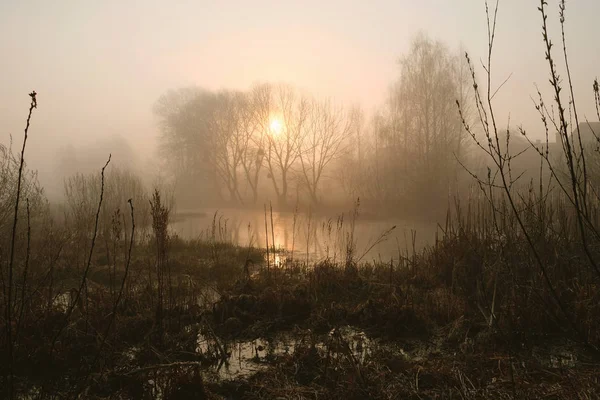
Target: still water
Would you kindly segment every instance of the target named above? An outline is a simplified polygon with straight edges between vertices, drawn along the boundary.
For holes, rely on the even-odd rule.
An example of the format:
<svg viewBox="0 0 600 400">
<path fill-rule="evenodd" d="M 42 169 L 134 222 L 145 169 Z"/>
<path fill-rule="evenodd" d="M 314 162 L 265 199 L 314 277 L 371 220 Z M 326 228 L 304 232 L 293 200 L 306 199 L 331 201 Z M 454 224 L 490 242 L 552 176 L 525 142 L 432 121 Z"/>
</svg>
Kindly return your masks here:
<svg viewBox="0 0 600 400">
<path fill-rule="evenodd" d="M 231 209 L 206 209 L 202 210 L 180 210 L 171 225 L 172 232 L 185 239 L 199 238 L 227 242 L 243 246 L 266 247 L 284 250 L 290 256 L 297 260 L 316 260 L 328 258 L 335 260 L 344 260 L 348 249 L 352 249 L 354 259 L 364 261 L 395 261 L 434 242 L 437 225 L 433 222 L 413 221 L 394 219 L 373 219 L 351 212 L 335 214 L 279 211 L 267 209 L 266 216 L 264 211 Z"/>
<path fill-rule="evenodd" d="M 313 335 L 310 331 L 280 334 L 270 338 L 260 338 L 250 341 L 240 341 L 224 342 L 220 344 L 226 348 L 227 358 L 219 360 L 211 365 L 210 372 L 216 373 L 219 380 L 233 380 L 241 378 L 248 378 L 257 372 L 277 363 L 280 357 L 292 355 L 296 352 L 313 346 L 321 357 L 327 357 L 327 353 L 333 358 L 343 357 L 350 353 L 359 364 L 364 364 L 372 353 L 372 348 L 376 343 L 366 333 L 352 326 L 343 326 L 337 329 L 333 329 L 328 335 Z M 199 333 L 198 335 L 196 352 L 209 358 L 213 357 L 218 354 L 214 340 Z"/>
</svg>

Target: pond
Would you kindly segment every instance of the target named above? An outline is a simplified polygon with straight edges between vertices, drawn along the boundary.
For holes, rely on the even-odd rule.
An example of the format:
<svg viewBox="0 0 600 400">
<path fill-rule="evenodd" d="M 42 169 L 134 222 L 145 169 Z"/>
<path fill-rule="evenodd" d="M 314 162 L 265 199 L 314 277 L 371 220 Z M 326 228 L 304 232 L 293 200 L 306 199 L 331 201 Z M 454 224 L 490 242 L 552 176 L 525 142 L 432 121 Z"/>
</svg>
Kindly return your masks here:
<svg viewBox="0 0 600 400">
<path fill-rule="evenodd" d="M 412 221 L 391 218 L 387 219 L 372 219 L 350 212 L 334 214 L 297 213 L 286 211 L 266 211 L 230 209 L 204 209 L 202 210 L 180 210 L 171 224 L 171 230 L 183 239 L 194 239 L 198 238 L 221 241 L 243 246 L 267 247 L 285 251 L 288 257 L 298 260 L 317 260 L 329 258 L 335 261 L 344 260 L 348 251 L 352 252 L 355 260 L 368 261 L 397 261 L 399 257 L 403 257 L 434 243 L 437 227 L 434 222 Z"/>
</svg>

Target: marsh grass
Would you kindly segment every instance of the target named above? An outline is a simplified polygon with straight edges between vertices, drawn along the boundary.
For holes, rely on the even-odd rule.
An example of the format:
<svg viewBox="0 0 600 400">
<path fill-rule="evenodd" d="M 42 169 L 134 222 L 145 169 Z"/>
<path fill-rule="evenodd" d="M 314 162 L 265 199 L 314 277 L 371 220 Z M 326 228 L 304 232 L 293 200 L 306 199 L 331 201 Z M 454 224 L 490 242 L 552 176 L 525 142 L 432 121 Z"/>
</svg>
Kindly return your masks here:
<svg viewBox="0 0 600 400">
<path fill-rule="evenodd" d="M 57 252 L 60 235 L 32 241 L 25 310 L 20 320 L 19 344 L 14 355 L 16 394 L 34 387 L 51 396 L 72 397 L 79 391 L 88 398 L 114 392 L 126 397 L 153 396 L 160 392 L 168 398 L 185 389 L 216 393 L 234 389 L 225 382 L 215 383 L 196 376 L 224 357 L 220 351 L 200 355 L 196 350 L 197 333 L 204 333 L 225 348 L 230 341 L 272 336 L 279 332 L 310 331 L 321 336 L 345 324 L 358 327 L 372 337 L 387 343 L 440 343 L 439 361 L 422 365 L 395 359 L 392 352 L 359 364 L 349 356 L 334 359 L 319 350 L 308 365 L 307 356 L 314 350 L 298 348 L 290 359 L 277 359 L 265 372 L 237 383 L 247 389 L 246 399 L 263 390 L 274 393 L 333 393 L 347 383 L 356 396 L 369 392 L 385 396 L 384 376 L 393 381 L 397 391 L 404 380 L 415 382 L 415 372 L 419 371 L 419 384 L 401 390 L 423 396 L 462 390 L 466 393 L 511 393 L 510 388 L 479 384 L 456 386 L 479 375 L 468 365 L 501 355 L 515 364 L 532 362 L 531 347 L 580 342 L 582 346 L 599 344 L 600 313 L 597 287 L 577 240 L 576 220 L 565 204 L 557 203 L 531 218 L 530 208 L 539 207 L 534 194 L 523 201 L 521 216 L 535 236 L 551 279 L 556 283 L 561 301 L 568 306 L 581 331 L 589 333 L 583 342 L 567 328 L 540 275 L 507 204 L 500 201 L 493 207 L 483 198 L 472 198 L 466 206 L 459 202 L 451 209 L 434 245 L 424 249 L 408 246 L 400 260 L 388 262 L 367 261 L 346 252 L 309 265 L 301 257 L 277 268 L 266 268 L 265 249 L 235 246 L 225 232 L 225 221 L 215 217 L 214 233 L 191 241 L 168 235 L 168 268 L 158 280 L 157 262 L 164 262 L 154 233 L 145 240 L 136 240 L 127 274 L 124 253 L 106 269 L 104 247 L 132 249 L 123 232 L 112 234 L 109 242 L 98 241 L 86 279 L 88 301 L 81 306 L 71 299 L 73 311 L 68 319 L 57 299 L 81 280 L 82 269 L 72 266 L 72 251 Z M 353 247 L 351 223 L 331 223 L 331 241 Z M 542 393 L 540 387 L 525 388 L 526 373 L 517 369 L 514 386 L 523 393 Z M 159 325 L 156 316 L 160 280 L 165 304 Z M 302 366 L 305 382 L 290 372 L 295 362 Z M 446 364 L 460 353 L 460 374 Z M 258 264 L 251 275 L 244 270 L 248 259 Z M 153 200 L 156 216 L 164 215 L 155 196 Z M 272 385 L 287 384 L 287 392 Z M 394 364 L 393 375 L 385 370 Z M 52 353 L 51 341 L 58 334 Z M 115 282 L 127 282 L 119 289 Z M 350 396 L 350 389 L 339 392 Z M 42 245 L 51 239 L 56 244 Z"/>
</svg>

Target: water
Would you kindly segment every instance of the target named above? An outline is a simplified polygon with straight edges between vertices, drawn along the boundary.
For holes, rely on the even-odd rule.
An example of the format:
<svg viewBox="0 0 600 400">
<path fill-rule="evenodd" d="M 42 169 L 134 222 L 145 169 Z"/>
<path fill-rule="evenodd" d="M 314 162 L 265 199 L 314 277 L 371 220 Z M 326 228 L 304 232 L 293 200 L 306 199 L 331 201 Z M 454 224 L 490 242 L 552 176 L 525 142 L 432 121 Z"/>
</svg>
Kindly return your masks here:
<svg viewBox="0 0 600 400">
<path fill-rule="evenodd" d="M 290 334 L 282 334 L 274 338 L 268 339 L 260 338 L 250 341 L 235 341 L 231 343 L 224 344 L 228 357 L 220 362 L 214 364 L 211 368 L 220 380 L 232 380 L 249 377 L 272 364 L 277 358 L 287 355 L 292 355 L 299 346 L 306 346 L 311 344 L 311 340 L 307 340 L 303 335 L 294 336 Z M 339 357 L 345 357 L 351 354 L 357 362 L 364 363 L 367 356 L 371 354 L 374 343 L 363 331 L 351 326 L 346 326 L 331 331 L 327 337 L 313 338 L 315 347 L 323 356 L 328 353 L 334 358 Z M 210 355 L 217 351 L 215 341 L 199 333 L 196 351 L 201 354 Z"/>
<path fill-rule="evenodd" d="M 304 260 L 308 258 L 312 260 L 329 258 L 335 261 L 344 260 L 350 244 L 354 245 L 354 258 L 364 261 L 396 261 L 401 257 L 412 254 L 413 248 L 418 251 L 435 240 L 436 224 L 432 222 L 419 222 L 396 219 L 372 219 L 358 215 L 355 219 L 352 213 L 336 214 L 313 214 L 273 211 L 272 226 L 271 230 L 271 213 L 267 212 L 267 226 L 265 231 L 265 215 L 263 211 L 231 209 L 180 210 L 180 215 L 171 225 L 171 230 L 184 239 L 202 238 L 223 241 L 242 246 L 266 247 L 266 229 L 268 233 L 268 246 L 273 248 L 273 236 L 276 249 L 284 250 L 295 259 Z"/>
</svg>

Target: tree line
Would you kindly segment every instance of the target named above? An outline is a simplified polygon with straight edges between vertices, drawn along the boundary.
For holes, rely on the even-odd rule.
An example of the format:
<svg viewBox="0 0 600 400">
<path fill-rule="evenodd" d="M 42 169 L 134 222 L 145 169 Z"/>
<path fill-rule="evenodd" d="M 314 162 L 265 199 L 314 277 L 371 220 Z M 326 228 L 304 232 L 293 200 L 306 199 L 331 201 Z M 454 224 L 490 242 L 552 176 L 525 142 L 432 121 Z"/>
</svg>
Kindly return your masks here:
<svg viewBox="0 0 600 400">
<path fill-rule="evenodd" d="M 167 173 L 176 183 L 178 198 L 186 198 L 192 202 L 210 199 L 238 204 L 253 204 L 273 196 L 282 207 L 299 198 L 316 206 L 328 202 L 332 192 L 341 192 L 348 199 L 358 198 L 374 206 L 422 207 L 453 194 L 458 190 L 461 165 L 467 158 L 466 146 L 467 136 L 456 106 L 457 99 L 464 105 L 470 89 L 468 70 L 460 55 L 441 42 L 422 34 L 413 39 L 409 52 L 399 59 L 399 78 L 390 86 L 388 100 L 373 117 L 367 117 L 360 107 L 345 107 L 330 100 L 316 99 L 290 86 L 265 83 L 257 84 L 246 91 L 223 90 L 216 92 L 195 87 L 168 91 L 156 102 L 155 111 L 161 126 L 160 155 Z"/>
</svg>

